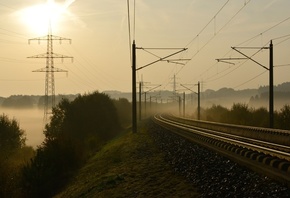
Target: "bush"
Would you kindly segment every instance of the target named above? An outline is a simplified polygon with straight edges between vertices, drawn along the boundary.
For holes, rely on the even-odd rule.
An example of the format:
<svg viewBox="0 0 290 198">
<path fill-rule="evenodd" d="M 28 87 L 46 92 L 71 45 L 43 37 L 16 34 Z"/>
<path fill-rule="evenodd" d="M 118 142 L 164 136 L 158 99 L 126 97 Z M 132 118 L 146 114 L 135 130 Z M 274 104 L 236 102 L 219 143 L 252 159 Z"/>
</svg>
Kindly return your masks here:
<svg viewBox="0 0 290 198">
<path fill-rule="evenodd" d="M 117 110 L 120 123 L 123 126 L 121 127 L 126 127 L 132 124 L 132 113 L 131 115 L 132 110 L 132 106 L 131 104 L 128 100 L 124 98 L 120 98 L 119 100 L 114 100 L 114 103 Z"/>
<path fill-rule="evenodd" d="M 289 130 L 290 128 L 290 105 L 285 105 L 281 110 L 279 114 L 278 112 L 277 118 L 278 116 L 277 122 L 278 122 L 277 124 L 279 128 Z"/>
<path fill-rule="evenodd" d="M 254 109 L 249 109 L 247 105 L 238 103 L 232 106 L 231 111 L 226 108 L 219 105 L 214 105 L 210 108 L 206 109 L 206 120 L 210 121 L 242 125 L 249 125 L 261 127 L 267 127 L 269 122 L 269 114 L 267 110 L 267 109 L 262 107 L 256 110 Z"/>
<path fill-rule="evenodd" d="M 25 145 L 25 140 L 26 140 L 25 136 L 24 131 L 20 129 L 18 122 L 14 119 L 10 120 L 9 119 L 6 115 L 2 115 L 1 117 L 0 115 L 0 152 L 3 152 L 8 153 L 15 150 L 16 149 L 18 149 Z M 1 155 L 2 157 L 4 156 L 2 155 Z"/>
<path fill-rule="evenodd" d="M 51 122 L 46 127 L 44 132 L 45 136 L 44 142 L 37 150 L 36 157 L 28 164 L 23 169 L 23 187 L 27 196 L 38 197 L 50 197 L 60 189 L 66 182 L 74 171 L 93 153 L 99 149 L 105 143 L 116 135 L 120 129 L 117 112 L 113 102 L 107 95 L 96 92 L 95 93 L 77 97 L 74 101 L 70 102 L 64 98 L 53 111 Z"/>
<path fill-rule="evenodd" d="M 206 109 L 206 116 L 208 121 L 223 122 L 227 122 L 228 118 L 229 110 L 227 108 L 223 107 L 220 105 L 214 105 L 210 108 Z"/>
<path fill-rule="evenodd" d="M 107 95 L 96 92 L 96 93 L 91 94 L 77 97 L 74 101 L 70 102 L 66 99 L 61 101 L 57 108 L 53 109 L 53 115 L 50 124 L 46 126 L 45 134 L 46 140 L 55 139 L 63 139 L 69 138 L 71 141 L 75 141 L 86 144 L 88 139 L 98 141 L 101 143 L 112 138 L 115 134 L 120 128 L 117 111 L 112 100 Z"/>
<path fill-rule="evenodd" d="M 204 113 L 206 116 L 206 120 L 210 121 L 228 123 L 232 124 L 245 125 L 260 127 L 269 127 L 269 113 L 267 109 L 263 107 L 256 109 L 249 109 L 247 105 L 238 103 L 233 105 L 231 111 L 219 105 L 214 105 L 210 108 L 206 109 Z M 290 128 L 290 105 L 285 105 L 278 113 L 277 110 L 274 114 L 274 121 L 275 127 L 280 129 L 289 130 Z"/>
<path fill-rule="evenodd" d="M 234 104 L 231 109 L 229 118 L 229 122 L 234 124 L 245 125 L 252 125 L 252 115 L 247 105 L 246 104 L 242 104 L 239 103 L 235 104 Z"/>
<path fill-rule="evenodd" d="M 252 123 L 254 126 L 261 127 L 269 127 L 269 113 L 267 109 L 263 107 L 257 109 L 252 111 L 252 119 L 253 119 Z"/>
</svg>

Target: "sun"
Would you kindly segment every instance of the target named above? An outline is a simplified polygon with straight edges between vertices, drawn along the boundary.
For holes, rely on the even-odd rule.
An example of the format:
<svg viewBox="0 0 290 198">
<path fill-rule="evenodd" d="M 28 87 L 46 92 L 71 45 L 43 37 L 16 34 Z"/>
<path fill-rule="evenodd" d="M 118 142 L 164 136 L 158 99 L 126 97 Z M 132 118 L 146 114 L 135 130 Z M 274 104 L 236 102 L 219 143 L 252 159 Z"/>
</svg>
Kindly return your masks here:
<svg viewBox="0 0 290 198">
<path fill-rule="evenodd" d="M 57 3 L 53 0 L 47 0 L 47 2 L 43 4 L 34 5 L 21 10 L 18 14 L 22 22 L 26 25 L 27 25 L 30 31 L 37 34 L 47 34 L 50 28 L 53 30 L 57 31 L 63 18 L 67 13 L 67 4 L 62 5 L 62 4 Z"/>
</svg>

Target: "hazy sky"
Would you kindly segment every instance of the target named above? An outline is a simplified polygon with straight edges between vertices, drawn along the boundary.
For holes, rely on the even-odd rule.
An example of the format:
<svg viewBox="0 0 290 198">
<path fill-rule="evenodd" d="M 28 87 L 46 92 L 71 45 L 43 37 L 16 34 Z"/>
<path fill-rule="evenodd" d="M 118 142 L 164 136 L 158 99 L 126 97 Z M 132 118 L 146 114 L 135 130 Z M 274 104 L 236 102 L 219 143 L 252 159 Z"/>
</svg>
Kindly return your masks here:
<svg viewBox="0 0 290 198">
<path fill-rule="evenodd" d="M 231 46 L 261 47 L 269 45 L 269 41 L 273 38 L 274 52 L 274 83 L 279 84 L 286 81 L 290 81 L 290 56 L 289 52 L 290 40 L 290 30 L 290 0 L 284 0 L 181 0 L 177 1 L 169 0 L 136 0 L 135 23 L 134 27 L 133 0 L 130 0 L 131 30 L 131 39 L 135 38 L 138 47 L 151 48 L 173 47 L 190 48 L 185 52 L 171 58 L 178 59 L 192 59 L 184 65 L 162 62 L 150 66 L 139 71 L 137 81 L 143 80 L 148 85 L 162 85 L 160 89 L 173 90 L 173 77 L 176 73 L 177 89 L 179 84 L 186 84 L 193 89 L 189 84 L 196 84 L 199 80 L 204 83 L 203 88 L 216 90 L 225 87 L 238 89 L 257 88 L 261 85 L 268 85 L 268 71 L 251 61 L 234 61 L 235 65 L 224 63 L 217 63 L 216 58 L 243 57 L 231 49 Z M 55 73 L 55 94 L 70 94 L 110 90 L 131 91 L 131 65 L 129 44 L 127 0 L 49 0 L 57 5 L 52 8 L 57 11 L 52 20 L 52 31 L 54 35 L 72 39 L 72 44 L 54 42 L 54 52 L 74 57 L 74 62 L 55 60 L 55 67 L 67 70 L 69 74 L 63 73 Z M 46 42 L 39 44 L 35 41 L 28 44 L 28 39 L 47 35 L 47 20 L 43 15 L 47 0 L 0 0 L 0 52 L 0 96 L 7 96 L 15 94 L 44 95 L 44 73 L 36 73 L 31 71 L 45 67 L 45 59 L 28 59 L 28 57 L 46 52 Z M 137 50 L 137 68 L 157 59 L 156 55 L 162 57 L 174 52 L 169 50 L 156 50 L 147 52 L 142 50 Z M 253 57 L 257 61 L 268 67 L 269 57 L 268 49 L 264 49 Z M 250 56 L 258 50 L 242 49 L 244 53 Z"/>
</svg>

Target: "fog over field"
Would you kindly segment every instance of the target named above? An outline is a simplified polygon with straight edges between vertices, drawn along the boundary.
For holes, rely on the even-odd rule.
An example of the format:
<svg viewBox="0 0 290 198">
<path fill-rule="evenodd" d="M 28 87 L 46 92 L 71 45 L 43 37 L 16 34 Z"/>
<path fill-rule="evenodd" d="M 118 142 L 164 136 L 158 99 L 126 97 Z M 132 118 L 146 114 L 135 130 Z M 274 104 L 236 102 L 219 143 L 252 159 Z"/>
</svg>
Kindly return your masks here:
<svg viewBox="0 0 290 198">
<path fill-rule="evenodd" d="M 8 108 L 1 108 L 0 111 L 1 114 L 7 115 L 11 120 L 12 118 L 16 119 L 20 126 L 20 128 L 24 130 L 26 135 L 27 140 L 26 141 L 26 145 L 36 147 L 36 146 L 41 144 L 44 139 L 43 128 L 44 128 L 43 119 L 43 113 L 44 115 L 43 109 L 37 108 L 16 109 Z"/>
</svg>

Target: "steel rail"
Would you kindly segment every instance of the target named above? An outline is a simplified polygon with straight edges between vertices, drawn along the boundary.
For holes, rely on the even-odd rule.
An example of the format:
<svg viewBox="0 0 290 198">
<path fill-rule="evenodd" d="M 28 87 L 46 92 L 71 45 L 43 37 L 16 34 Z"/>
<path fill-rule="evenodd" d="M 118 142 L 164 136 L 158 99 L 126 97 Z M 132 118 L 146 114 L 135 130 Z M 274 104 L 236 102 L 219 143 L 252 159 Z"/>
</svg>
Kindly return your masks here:
<svg viewBox="0 0 290 198">
<path fill-rule="evenodd" d="M 288 152 L 281 151 L 281 150 L 286 149 L 290 152 L 290 147 L 286 146 L 258 140 L 253 140 L 255 139 L 229 134 L 228 134 L 217 131 L 192 126 L 187 124 L 181 123 L 167 119 L 160 115 L 160 118 L 155 118 L 166 122 L 172 124 L 170 125 L 176 126 L 185 130 L 199 134 L 207 137 L 212 138 L 232 144 L 246 148 L 252 149 L 261 152 L 275 156 L 286 159 L 286 160 L 290 161 L 290 153 Z M 271 148 L 274 146 L 279 148 L 279 150 Z M 253 143 L 249 143 L 244 140 L 249 140 Z"/>
<path fill-rule="evenodd" d="M 288 130 L 273 129 L 257 127 L 249 126 L 236 125 L 230 124 L 221 123 L 206 121 L 195 120 L 187 118 L 179 117 L 172 115 L 166 115 L 168 114 L 164 115 L 171 120 L 173 120 L 184 123 L 187 123 L 193 126 L 197 126 L 203 128 L 211 129 L 220 131 L 221 132 L 225 132 L 229 134 L 234 134 L 239 135 L 244 137 L 248 137 L 256 140 L 260 140 L 268 142 L 275 143 L 278 145 L 281 145 L 290 146 L 290 131 Z"/>
<path fill-rule="evenodd" d="M 189 124 L 185 124 L 180 121 L 171 120 L 166 117 L 168 116 L 158 115 L 154 115 L 153 121 L 160 126 L 185 138 L 189 140 L 216 152 L 221 154 L 238 163 L 248 167 L 248 168 L 261 174 L 265 175 L 285 184 L 290 188 L 290 153 L 272 148 L 268 147 L 280 146 L 272 143 L 267 146 L 262 144 L 269 144 L 269 142 L 263 142 L 265 141 L 251 139 L 252 143 L 246 142 L 250 138 L 243 139 L 243 137 L 230 134 L 226 134 L 219 131 L 210 130 L 192 126 Z M 283 145 L 282 147 L 289 151 L 289 147 Z"/>
</svg>

